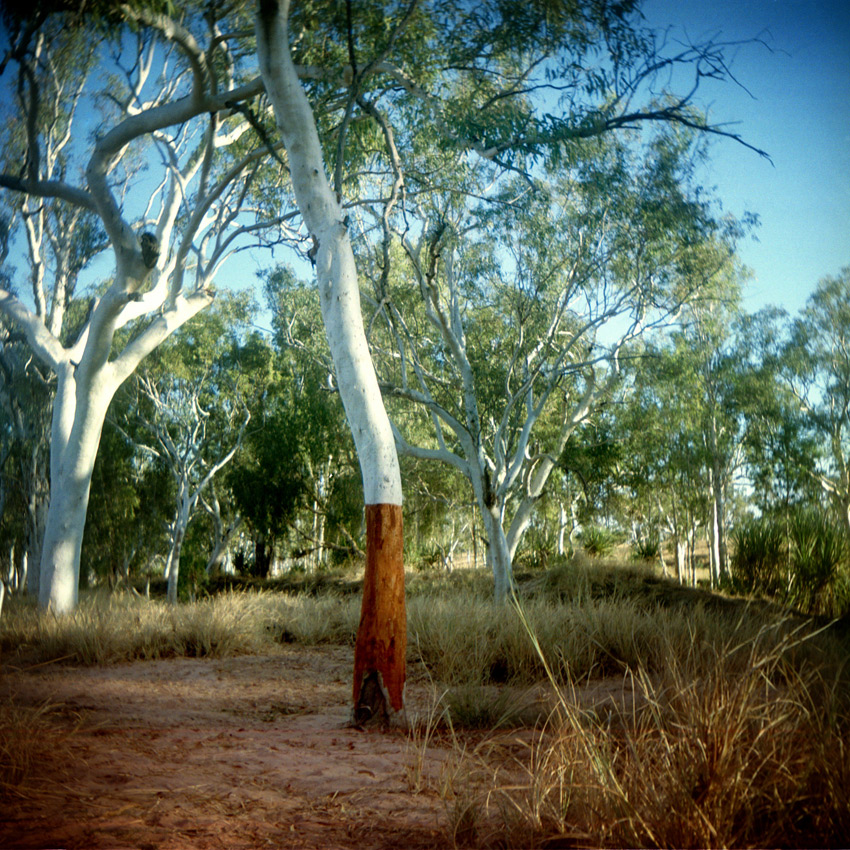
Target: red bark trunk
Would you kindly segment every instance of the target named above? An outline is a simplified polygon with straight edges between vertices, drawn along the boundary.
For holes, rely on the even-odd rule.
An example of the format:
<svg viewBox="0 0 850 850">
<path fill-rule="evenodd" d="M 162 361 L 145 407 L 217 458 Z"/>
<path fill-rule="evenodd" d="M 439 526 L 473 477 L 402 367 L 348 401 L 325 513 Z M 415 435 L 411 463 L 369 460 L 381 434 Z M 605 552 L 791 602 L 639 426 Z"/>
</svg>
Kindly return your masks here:
<svg viewBox="0 0 850 850">
<path fill-rule="evenodd" d="M 405 726 L 404 691 L 406 672 L 406 651 L 407 639 L 403 559 L 403 523 L 401 506 L 390 504 L 366 504 L 367 552 L 360 623 L 355 648 L 352 720 L 354 724 L 377 723 L 395 726 Z"/>
</svg>

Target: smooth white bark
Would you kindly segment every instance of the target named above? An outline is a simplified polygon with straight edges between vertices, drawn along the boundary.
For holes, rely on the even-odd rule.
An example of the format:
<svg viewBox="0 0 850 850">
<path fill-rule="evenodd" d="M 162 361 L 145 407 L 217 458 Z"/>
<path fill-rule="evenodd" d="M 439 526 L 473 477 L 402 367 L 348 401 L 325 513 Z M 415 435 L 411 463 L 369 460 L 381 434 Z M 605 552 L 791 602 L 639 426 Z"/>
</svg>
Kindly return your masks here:
<svg viewBox="0 0 850 850">
<path fill-rule="evenodd" d="M 203 497 L 218 473 L 232 461 L 242 444 L 251 416 L 247 407 L 241 404 L 232 406 L 228 431 L 237 430 L 231 445 L 210 456 L 207 434 L 208 412 L 201 407 L 200 398 L 207 375 L 198 376 L 195 382 L 181 391 L 171 392 L 145 374 L 137 379 L 140 390 L 154 406 L 154 416 L 146 424 L 154 439 L 155 445 L 142 445 L 143 449 L 166 462 L 175 482 L 177 494 L 173 518 L 171 522 L 171 544 L 166 562 L 167 600 L 176 605 L 181 554 L 188 526 L 199 507 L 204 506 L 217 521 L 217 529 L 221 529 L 221 519 L 217 501 L 213 495 L 214 507 L 204 505 Z"/>
<path fill-rule="evenodd" d="M 459 381 L 462 415 L 454 416 L 431 392 L 426 368 L 412 345 L 398 353 L 409 361 L 417 383 L 391 387 L 394 393 L 428 409 L 439 447 L 427 449 L 409 444 L 397 428 L 395 432 L 400 451 L 424 459 L 438 460 L 453 466 L 470 479 L 487 541 L 487 563 L 493 573 L 495 600 L 503 602 L 511 590 L 513 559 L 569 437 L 611 387 L 619 372 L 618 352 L 636 333 L 635 325 L 626 328 L 618 342 L 594 361 L 576 361 L 575 351 L 609 316 L 602 312 L 579 331 L 568 329 L 566 311 L 578 282 L 569 275 L 555 304 L 544 335 L 525 351 L 520 333 L 514 360 L 522 363 L 524 376 L 513 388 L 507 381 L 505 395 L 497 401 L 503 411 L 498 421 L 485 427 L 471 361 L 467 348 L 461 281 L 456 278 L 452 252 L 442 255 L 443 277 L 425 272 L 424 240 L 417 245 L 405 244 L 418 276 L 427 320 L 440 336 Z M 533 455 L 530 448 L 539 423 L 569 374 L 583 376 L 584 391 L 564 412 L 558 429 L 544 449 Z M 607 378 L 597 381 L 598 362 L 607 360 Z M 404 317 L 396 312 L 392 315 L 398 326 L 404 326 Z M 395 338 L 411 339 L 406 331 Z"/>
<path fill-rule="evenodd" d="M 366 504 L 401 504 L 402 493 L 400 473 L 395 443 L 372 362 L 362 318 L 356 266 L 342 207 L 325 174 L 322 151 L 312 109 L 303 90 L 290 54 L 288 39 L 288 1 L 262 0 L 256 21 L 257 45 L 260 69 L 288 155 L 291 179 L 298 206 L 315 246 L 315 261 L 322 313 L 333 360 L 340 394 L 352 432 L 360 464 Z"/>
<path fill-rule="evenodd" d="M 191 93 L 181 96 L 180 73 L 151 88 L 148 78 L 155 59 L 152 41 L 139 36 L 137 60 L 126 69 L 126 92 L 115 91 L 115 102 L 124 112 L 115 123 L 102 128 L 91 149 L 82 187 L 55 178 L 73 173 L 74 168 L 53 168 L 68 141 L 72 120 L 54 123 L 42 130 L 38 111 L 23 105 L 28 132 L 32 166 L 24 176 L 0 174 L 0 186 L 25 194 L 33 209 L 27 220 L 27 238 L 33 258 L 34 313 L 9 292 L 0 290 L 0 311 L 23 331 L 34 354 L 58 376 L 50 440 L 50 501 L 41 555 L 40 604 L 57 612 L 71 611 L 76 603 L 80 569 L 79 559 L 92 472 L 106 410 L 117 388 L 155 347 L 213 300 L 208 285 L 239 239 L 267 223 L 237 220 L 244 207 L 247 174 L 268 152 L 264 149 L 233 158 L 225 171 L 213 167 L 219 151 L 238 140 L 248 123 L 222 129 L 218 113 L 230 116 L 232 104 L 262 91 L 259 79 L 234 89 L 232 73 L 207 67 L 207 58 L 224 47 L 201 49 L 189 31 L 163 16 L 127 8 L 123 11 L 156 31 L 188 59 Z M 60 260 L 67 254 L 80 213 L 95 214 L 109 241 L 94 253 L 110 248 L 116 266 L 111 286 L 91 306 L 90 316 L 70 348 L 60 343 L 66 291 L 72 291 L 72 281 Z M 135 189 L 119 169 L 129 165 L 128 151 L 136 151 L 143 139 L 153 139 L 162 156 L 163 178 L 153 195 L 136 198 L 145 210 L 143 228 L 162 245 L 157 259 L 142 254 L 138 225 L 125 215 L 125 194 Z M 64 225 L 54 234 L 44 225 L 43 210 L 57 197 L 74 208 L 50 214 Z M 137 319 L 149 319 L 122 350 L 115 346 L 116 332 Z M 56 103 L 71 120 L 86 84 L 84 74 L 66 102 Z M 53 248 L 55 278 L 50 286 L 44 281 L 41 252 L 49 241 Z M 184 266 L 193 263 L 191 282 L 184 282 Z M 52 134 L 67 123 L 68 130 L 58 141 Z M 43 109 L 52 106 L 42 97 Z M 42 38 L 39 49 L 49 47 Z"/>
</svg>

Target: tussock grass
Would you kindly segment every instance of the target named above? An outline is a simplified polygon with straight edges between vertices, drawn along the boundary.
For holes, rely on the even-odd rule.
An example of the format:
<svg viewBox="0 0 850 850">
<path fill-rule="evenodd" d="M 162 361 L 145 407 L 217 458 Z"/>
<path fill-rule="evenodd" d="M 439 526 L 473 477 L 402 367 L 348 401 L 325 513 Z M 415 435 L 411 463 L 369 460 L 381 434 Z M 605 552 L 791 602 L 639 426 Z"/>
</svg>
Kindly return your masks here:
<svg viewBox="0 0 850 850">
<path fill-rule="evenodd" d="M 0 802 L 13 803 L 16 799 L 31 795 L 36 790 L 33 786 L 33 774 L 37 767 L 49 764 L 55 769 L 59 761 L 58 756 L 74 731 L 74 726 L 62 728 L 51 719 L 63 707 L 47 702 L 35 707 L 19 706 L 7 701 L 0 704 Z"/>
<path fill-rule="evenodd" d="M 452 729 L 479 729 L 492 731 L 510 728 L 534 726 L 541 720 L 542 706 L 527 690 L 512 688 L 498 688 L 479 685 L 467 684 L 445 691 L 441 701 L 443 722 Z"/>
<path fill-rule="evenodd" d="M 83 598 L 74 614 L 58 616 L 40 612 L 28 606 L 8 611 L 0 625 L 0 646 L 4 651 L 13 650 L 24 656 L 30 664 L 59 659 L 81 664 L 100 664 L 122 661 L 179 656 L 196 657 L 217 657 L 257 651 L 267 639 L 263 632 L 262 597 L 226 595 L 205 601 L 173 607 L 161 602 L 141 600 L 124 595 L 93 594 Z"/>
<path fill-rule="evenodd" d="M 850 831 L 850 708 L 846 680 L 826 676 L 822 670 L 796 666 L 793 662 L 802 647 L 815 638 L 800 628 L 766 623 L 754 634 L 746 629 L 728 631 L 725 640 L 711 645 L 692 639 L 685 646 L 667 641 L 667 665 L 653 673 L 639 666 L 629 678 L 633 699 L 605 718 L 580 707 L 570 687 L 557 687 L 558 704 L 539 735 L 518 755 L 514 739 L 508 747 L 492 743 L 465 758 L 445 796 L 457 845 L 504 847 L 604 846 L 656 847 L 843 846 Z"/>
<path fill-rule="evenodd" d="M 277 603 L 270 612 L 269 630 L 276 640 L 283 643 L 297 643 L 305 645 L 332 644 L 354 645 L 360 614 L 360 598 L 331 596 L 323 598 L 285 596 L 278 599 Z"/>
<path fill-rule="evenodd" d="M 712 649 L 720 646 L 734 627 L 743 639 L 754 637 L 772 617 L 763 607 L 740 605 L 722 609 L 696 596 L 689 605 L 679 602 L 673 604 L 620 594 L 605 599 L 583 593 L 569 603 L 538 594 L 523 601 L 524 615 L 559 683 L 572 682 L 593 676 L 616 675 L 640 668 L 653 671 L 665 669 L 672 646 L 686 652 L 694 642 Z M 494 605 L 490 600 L 459 595 L 415 596 L 408 604 L 408 620 L 412 647 L 435 679 L 448 685 L 502 683 L 528 686 L 545 678 L 545 667 L 530 639 L 526 627 L 514 608 Z M 814 658 L 828 640 L 823 637 L 810 645 L 799 645 L 794 651 Z M 782 629 L 794 628 L 789 622 Z"/>
<path fill-rule="evenodd" d="M 327 597 L 293 597 L 284 594 L 233 592 L 178 606 L 121 595 L 92 594 L 83 598 L 77 610 L 72 615 L 58 616 L 38 611 L 33 605 L 20 602 L 7 608 L 0 623 L 0 650 L 17 654 L 30 665 L 58 660 L 87 665 L 172 657 L 221 657 L 270 651 L 276 643 L 295 641 L 308 645 L 323 643 L 353 643 L 359 616 L 359 603 L 355 598 Z"/>
</svg>

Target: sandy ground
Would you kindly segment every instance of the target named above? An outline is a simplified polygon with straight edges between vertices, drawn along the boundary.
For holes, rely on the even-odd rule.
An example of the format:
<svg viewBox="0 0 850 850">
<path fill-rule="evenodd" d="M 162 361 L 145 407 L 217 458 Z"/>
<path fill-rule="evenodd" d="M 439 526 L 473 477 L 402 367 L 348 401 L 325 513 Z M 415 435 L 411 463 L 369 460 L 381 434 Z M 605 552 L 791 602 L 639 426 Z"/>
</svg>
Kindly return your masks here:
<svg viewBox="0 0 850 850">
<path fill-rule="evenodd" d="M 220 659 L 173 659 L 88 668 L 51 665 L 26 671 L 7 667 L 0 675 L 0 698 L 29 706 L 52 704 L 43 754 L 33 768 L 23 795 L 3 801 L 0 813 L 0 848 L 133 848 L 137 850 L 240 850 L 244 848 L 425 848 L 451 846 L 443 807 L 436 790 L 447 750 L 436 746 L 426 750 L 423 775 L 418 769 L 421 753 L 405 734 L 347 728 L 353 651 L 340 647 L 306 648 L 285 646 L 272 656 Z M 408 710 L 422 717 L 432 699 L 427 681 L 413 670 L 408 683 Z"/>
</svg>

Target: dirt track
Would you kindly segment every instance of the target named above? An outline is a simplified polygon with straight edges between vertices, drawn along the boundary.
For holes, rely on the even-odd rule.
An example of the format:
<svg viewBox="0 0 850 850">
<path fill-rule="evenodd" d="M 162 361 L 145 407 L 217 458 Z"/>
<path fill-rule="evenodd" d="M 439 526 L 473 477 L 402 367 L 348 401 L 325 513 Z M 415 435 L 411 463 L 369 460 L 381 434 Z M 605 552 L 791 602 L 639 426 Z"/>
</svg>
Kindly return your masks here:
<svg viewBox="0 0 850 850">
<path fill-rule="evenodd" d="M 276 655 L 222 659 L 175 659 L 92 668 L 65 667 L 55 664 L 27 671 L 5 669 L 0 680 L 0 695 L 22 705 L 56 704 L 47 736 L 53 738 L 28 783 L 33 792 L 5 806 L 0 823 L 0 845 L 4 848 L 132 848 L 136 850 L 237 850 L 262 847 L 305 848 L 423 848 L 449 845 L 442 805 L 433 789 L 446 751 L 429 750 L 425 771 L 432 779 L 430 789 L 414 791 L 416 752 L 405 735 L 347 728 L 353 651 L 339 647 L 318 648 L 282 647 Z M 412 675 L 408 690 L 408 707 L 413 713 L 428 710 L 429 689 Z"/>
</svg>

